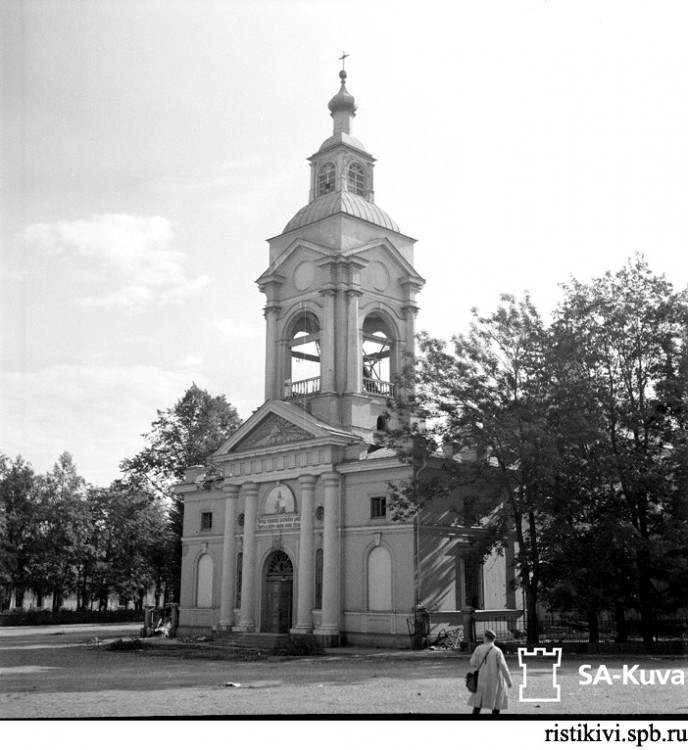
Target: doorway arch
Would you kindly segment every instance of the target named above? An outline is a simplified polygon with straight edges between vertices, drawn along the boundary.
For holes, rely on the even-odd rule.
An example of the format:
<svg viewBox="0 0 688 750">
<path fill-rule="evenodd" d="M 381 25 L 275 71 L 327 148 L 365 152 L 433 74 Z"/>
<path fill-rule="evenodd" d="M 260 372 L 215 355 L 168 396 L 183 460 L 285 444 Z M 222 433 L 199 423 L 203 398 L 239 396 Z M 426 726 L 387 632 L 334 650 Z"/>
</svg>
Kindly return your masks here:
<svg viewBox="0 0 688 750">
<path fill-rule="evenodd" d="M 293 584 L 294 574 L 292 561 L 284 551 L 278 550 L 270 555 L 265 562 L 263 578 L 263 593 L 261 631 L 275 633 L 288 633 L 292 625 L 293 603 Z"/>
</svg>

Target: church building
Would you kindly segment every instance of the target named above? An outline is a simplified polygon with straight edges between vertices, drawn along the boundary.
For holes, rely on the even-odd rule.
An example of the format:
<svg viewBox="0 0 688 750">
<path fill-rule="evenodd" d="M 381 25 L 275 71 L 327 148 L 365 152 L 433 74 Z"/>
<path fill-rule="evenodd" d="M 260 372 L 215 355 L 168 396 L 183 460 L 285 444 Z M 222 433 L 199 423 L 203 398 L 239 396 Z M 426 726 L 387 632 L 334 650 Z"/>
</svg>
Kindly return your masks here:
<svg viewBox="0 0 688 750">
<path fill-rule="evenodd" d="M 411 469 L 375 438 L 385 427 L 386 405 L 406 355 L 414 352 L 416 296 L 425 283 L 414 267 L 414 242 L 374 200 L 374 158 L 351 132 L 357 108 L 342 69 L 340 90 L 329 102 L 334 131 L 310 158 L 309 202 L 288 221 L 281 234 L 269 240 L 269 266 L 256 282 L 265 297 L 266 341 L 265 402 L 216 452 L 206 467 L 192 467 L 176 490 L 184 499 L 183 555 L 178 634 L 265 633 L 314 635 L 325 645 L 410 646 L 408 622 L 420 605 L 430 612 L 433 624 L 460 625 L 462 611 L 514 610 L 516 603 L 509 553 L 478 562 L 466 554 L 469 530 L 461 526 L 461 495 L 447 497 L 408 522 L 393 522 L 388 515 L 389 483 L 409 478 Z"/>
</svg>

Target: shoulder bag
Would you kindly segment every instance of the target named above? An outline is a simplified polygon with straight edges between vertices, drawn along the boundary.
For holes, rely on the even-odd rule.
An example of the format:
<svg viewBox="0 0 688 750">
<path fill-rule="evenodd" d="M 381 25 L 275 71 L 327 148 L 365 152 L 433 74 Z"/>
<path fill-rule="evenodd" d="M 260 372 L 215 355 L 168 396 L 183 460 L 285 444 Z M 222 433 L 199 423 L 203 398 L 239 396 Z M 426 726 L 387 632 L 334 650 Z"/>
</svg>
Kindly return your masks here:
<svg viewBox="0 0 688 750">
<path fill-rule="evenodd" d="M 491 646 L 488 650 L 480 664 L 477 670 L 470 672 L 466 675 L 465 682 L 467 688 L 471 693 L 475 693 L 477 691 L 479 671 L 493 647 Z"/>
</svg>

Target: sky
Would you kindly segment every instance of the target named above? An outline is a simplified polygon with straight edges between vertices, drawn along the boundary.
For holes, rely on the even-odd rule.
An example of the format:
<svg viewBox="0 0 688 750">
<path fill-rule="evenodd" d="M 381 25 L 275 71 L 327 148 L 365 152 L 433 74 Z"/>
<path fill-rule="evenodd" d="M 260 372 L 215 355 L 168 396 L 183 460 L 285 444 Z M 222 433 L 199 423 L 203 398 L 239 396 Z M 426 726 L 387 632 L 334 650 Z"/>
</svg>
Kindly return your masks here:
<svg viewBox="0 0 688 750">
<path fill-rule="evenodd" d="M 346 50 L 347 86 L 359 106 L 353 132 L 376 158 L 375 199 L 407 235 L 417 238 L 415 267 L 427 282 L 419 297 L 418 327 L 444 339 L 467 328 L 472 310 L 494 311 L 501 293 L 529 294 L 546 316 L 561 297 L 560 284 L 617 271 L 638 252 L 679 289 L 688 285 L 688 79 L 687 10 L 682 2 L 515 0 L 502 2 L 337 0 L 6 0 L 0 6 L 0 454 L 23 457 L 43 473 L 67 450 L 88 482 L 104 486 L 119 477 L 119 462 L 139 451 L 158 409 L 170 408 L 193 382 L 213 395 L 224 394 L 245 419 L 264 401 L 264 299 L 254 282 L 268 266 L 268 243 L 308 200 L 308 158 L 333 131 L 327 103 L 339 88 L 340 55 Z"/>
</svg>

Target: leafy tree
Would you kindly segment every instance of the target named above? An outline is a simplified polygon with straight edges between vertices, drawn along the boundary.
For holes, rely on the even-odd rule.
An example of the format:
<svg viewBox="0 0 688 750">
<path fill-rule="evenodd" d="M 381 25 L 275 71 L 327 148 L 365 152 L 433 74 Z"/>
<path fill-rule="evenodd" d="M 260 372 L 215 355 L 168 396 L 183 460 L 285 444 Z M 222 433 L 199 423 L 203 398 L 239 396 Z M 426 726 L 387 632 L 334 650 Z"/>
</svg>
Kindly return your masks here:
<svg viewBox="0 0 688 750">
<path fill-rule="evenodd" d="M 14 461 L 0 454 L 0 610 L 8 608 L 12 594 L 16 593 L 16 599 L 19 606 L 23 596 L 23 592 L 27 585 L 26 572 L 30 557 L 30 531 L 33 524 L 34 502 L 36 487 L 36 478 L 31 466 L 18 456 Z"/>
<path fill-rule="evenodd" d="M 484 535 L 475 541 L 476 553 L 483 554 L 506 543 L 510 533 L 515 533 L 518 543 L 518 568 L 528 613 L 528 637 L 530 642 L 538 642 L 537 602 L 541 591 L 543 545 L 551 519 L 543 510 L 553 475 L 552 465 L 555 455 L 548 422 L 551 393 L 547 356 L 548 334 L 528 296 L 520 302 L 505 294 L 497 311 L 486 318 L 475 313 L 469 333 L 452 337 L 453 351 L 448 351 L 445 342 L 420 334 L 420 356 L 413 375 L 413 383 L 399 390 L 412 395 L 394 405 L 402 425 L 410 425 L 411 445 L 406 454 L 416 466 L 424 464 L 441 445 L 453 443 L 458 451 L 477 457 L 471 462 L 444 461 L 441 474 L 419 482 L 420 472 L 415 470 L 412 482 L 394 487 L 393 504 L 395 515 L 408 515 L 429 498 L 463 484 L 481 484 L 487 489 L 482 502 L 471 509 L 472 518 L 464 518 L 464 524 L 482 519 Z M 393 446 L 403 442 L 405 427 L 400 434 L 391 434 Z"/>
<path fill-rule="evenodd" d="M 146 447 L 131 459 L 126 459 L 120 464 L 127 477 L 143 479 L 161 494 L 172 499 L 169 515 L 176 542 L 173 564 L 174 576 L 178 583 L 181 569 L 181 539 L 183 519 L 183 503 L 172 493 L 172 486 L 183 478 L 185 469 L 190 466 L 205 464 L 211 455 L 241 424 L 237 411 L 222 395 L 214 397 L 193 384 L 173 407 L 157 412 L 158 417 L 152 424 L 151 432 L 145 433 Z"/>
<path fill-rule="evenodd" d="M 82 542 L 87 534 L 89 518 L 84 500 L 86 487 L 84 480 L 78 474 L 71 455 L 66 452 L 61 455 L 51 471 L 38 479 L 34 523 L 31 530 L 31 559 L 28 565 L 27 582 L 33 591 L 41 594 L 52 593 L 52 611 L 57 611 L 61 606 L 65 595 L 76 590 L 77 578 L 77 567 L 83 555 Z"/>
<path fill-rule="evenodd" d="M 653 617 L 672 582 L 671 566 L 667 566 L 667 555 L 683 570 L 686 553 L 685 539 L 671 541 L 673 527 L 685 530 L 686 354 L 685 334 L 687 317 L 685 295 L 677 295 L 666 278 L 654 275 L 640 256 L 613 275 L 608 273 L 586 285 L 574 280 L 565 289 L 565 298 L 558 314 L 557 329 L 574 345 L 569 363 L 580 381 L 586 382 L 600 425 L 600 449 L 604 455 L 604 479 L 611 495 L 618 525 L 631 531 L 629 551 L 637 580 L 630 601 L 640 612 L 643 638 L 647 643 L 653 639 Z"/>
<path fill-rule="evenodd" d="M 91 573 L 91 586 L 101 609 L 105 608 L 109 594 L 115 593 L 125 600 L 133 600 L 136 606 L 140 606 L 143 594 L 153 586 L 156 591 L 156 599 L 164 590 L 169 577 L 167 564 L 173 545 L 166 509 L 162 501 L 140 480 L 120 481 L 112 482 L 109 488 L 90 488 L 89 501 L 93 514 L 95 532 L 93 536 L 94 564 Z"/>
</svg>

